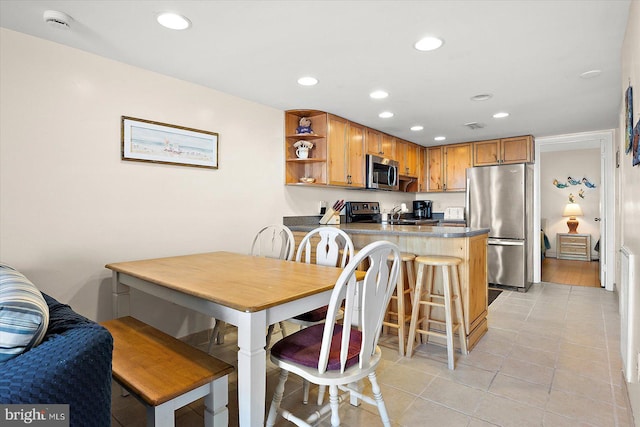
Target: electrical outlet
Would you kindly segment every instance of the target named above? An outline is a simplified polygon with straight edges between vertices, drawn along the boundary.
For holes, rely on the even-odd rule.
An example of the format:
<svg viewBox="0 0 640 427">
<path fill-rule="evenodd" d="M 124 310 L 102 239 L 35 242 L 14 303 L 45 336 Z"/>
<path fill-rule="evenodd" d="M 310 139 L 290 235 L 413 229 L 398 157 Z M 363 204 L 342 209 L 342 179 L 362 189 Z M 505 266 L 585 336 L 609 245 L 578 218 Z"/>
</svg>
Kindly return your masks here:
<svg viewBox="0 0 640 427">
<path fill-rule="evenodd" d="M 321 215 L 325 214 L 326 212 L 327 202 L 325 201 L 320 201 L 319 204 L 319 211 Z"/>
</svg>

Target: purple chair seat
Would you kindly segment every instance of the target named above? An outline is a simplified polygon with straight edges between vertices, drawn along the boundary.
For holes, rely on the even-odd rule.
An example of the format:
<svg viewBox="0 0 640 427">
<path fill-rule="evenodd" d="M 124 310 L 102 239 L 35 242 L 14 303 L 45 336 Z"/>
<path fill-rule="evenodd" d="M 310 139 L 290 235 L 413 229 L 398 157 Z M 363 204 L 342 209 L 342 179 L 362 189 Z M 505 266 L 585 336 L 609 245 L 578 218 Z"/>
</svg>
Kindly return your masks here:
<svg viewBox="0 0 640 427">
<path fill-rule="evenodd" d="M 314 323 L 324 321 L 326 317 L 328 310 L 328 305 L 327 305 L 302 314 L 294 317 L 294 319 L 306 322 Z"/>
<path fill-rule="evenodd" d="M 271 350 L 271 355 L 279 359 L 308 367 L 317 368 L 319 359 L 323 333 L 325 325 L 320 324 L 306 328 L 284 338 L 276 343 Z M 327 370 L 340 370 L 340 344 L 342 336 L 342 325 L 335 325 L 332 339 Z M 352 328 L 349 345 L 346 367 L 347 368 L 358 363 L 362 337 L 361 332 Z"/>
</svg>

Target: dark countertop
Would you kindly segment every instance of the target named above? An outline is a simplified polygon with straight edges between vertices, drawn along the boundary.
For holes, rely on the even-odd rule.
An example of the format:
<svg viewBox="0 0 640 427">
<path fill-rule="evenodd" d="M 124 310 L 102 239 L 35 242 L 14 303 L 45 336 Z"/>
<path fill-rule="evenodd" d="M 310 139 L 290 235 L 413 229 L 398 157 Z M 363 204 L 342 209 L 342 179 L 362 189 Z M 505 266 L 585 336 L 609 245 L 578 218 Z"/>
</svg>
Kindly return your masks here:
<svg viewBox="0 0 640 427">
<path fill-rule="evenodd" d="M 343 223 L 336 225 L 325 225 L 328 227 L 336 227 L 348 233 L 356 234 L 387 235 L 397 235 L 431 237 L 448 238 L 471 237 L 489 233 L 489 228 L 449 227 L 445 226 L 405 225 L 395 225 L 372 223 Z M 319 217 L 304 217 L 310 220 L 303 220 L 299 217 L 283 217 L 283 223 L 293 231 L 299 231 L 308 232 L 320 226 L 319 222 Z M 311 219 L 316 219 L 312 223 Z"/>
</svg>

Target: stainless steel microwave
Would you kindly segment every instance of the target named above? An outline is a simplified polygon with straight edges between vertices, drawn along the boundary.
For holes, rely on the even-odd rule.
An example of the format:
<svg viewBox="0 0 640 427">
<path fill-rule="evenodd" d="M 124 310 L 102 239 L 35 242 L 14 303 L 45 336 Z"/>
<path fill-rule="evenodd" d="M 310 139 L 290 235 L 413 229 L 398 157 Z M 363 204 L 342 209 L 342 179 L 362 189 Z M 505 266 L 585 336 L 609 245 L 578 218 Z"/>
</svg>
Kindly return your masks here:
<svg viewBox="0 0 640 427">
<path fill-rule="evenodd" d="M 398 163 L 397 161 L 381 157 L 367 154 L 366 159 L 366 187 L 371 189 L 390 190 L 399 190 L 398 171 Z"/>
</svg>

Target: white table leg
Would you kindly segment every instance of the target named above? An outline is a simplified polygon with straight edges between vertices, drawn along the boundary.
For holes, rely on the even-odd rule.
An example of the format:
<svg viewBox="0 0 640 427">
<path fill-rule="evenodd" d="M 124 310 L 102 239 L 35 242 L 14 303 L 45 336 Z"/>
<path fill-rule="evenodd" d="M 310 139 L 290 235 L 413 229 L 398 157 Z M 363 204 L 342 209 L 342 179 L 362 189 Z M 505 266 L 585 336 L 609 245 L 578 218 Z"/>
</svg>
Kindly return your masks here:
<svg viewBox="0 0 640 427">
<path fill-rule="evenodd" d="M 238 325 L 238 393 L 239 423 L 241 427 L 252 427 L 264 425 L 266 384 L 266 353 L 265 349 L 266 341 L 266 315 L 264 311 L 249 313 L 240 313 Z"/>
</svg>

